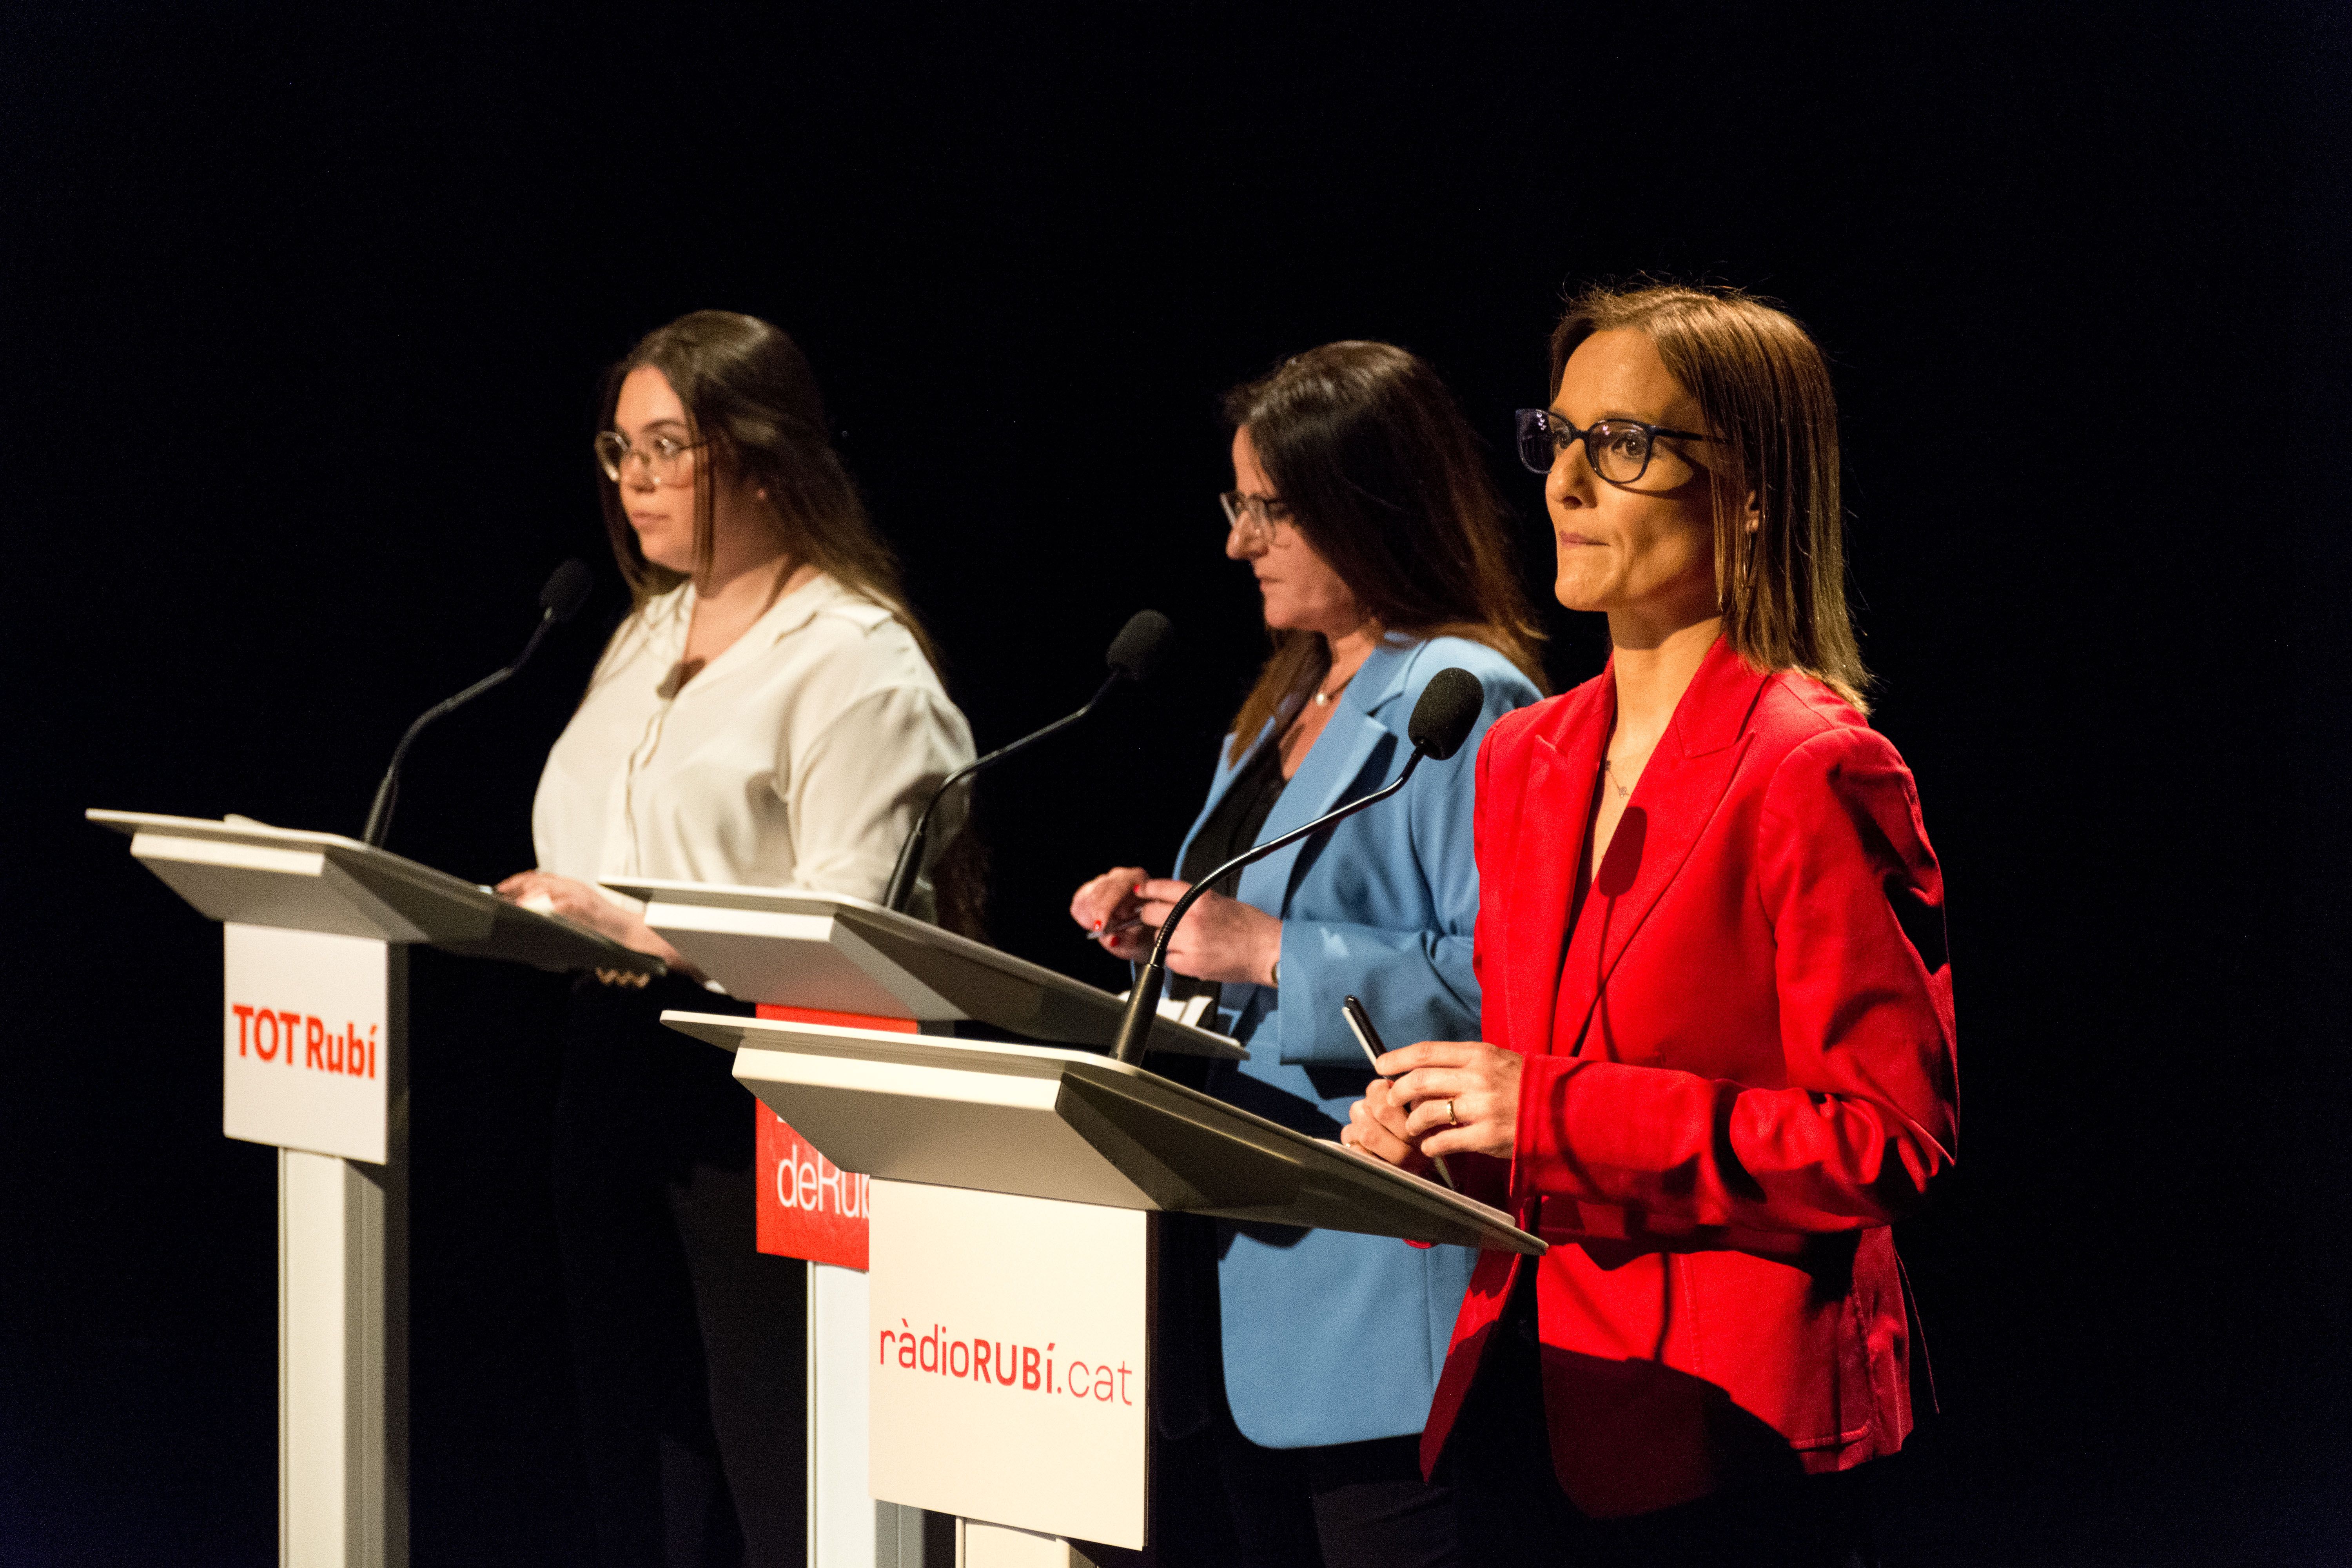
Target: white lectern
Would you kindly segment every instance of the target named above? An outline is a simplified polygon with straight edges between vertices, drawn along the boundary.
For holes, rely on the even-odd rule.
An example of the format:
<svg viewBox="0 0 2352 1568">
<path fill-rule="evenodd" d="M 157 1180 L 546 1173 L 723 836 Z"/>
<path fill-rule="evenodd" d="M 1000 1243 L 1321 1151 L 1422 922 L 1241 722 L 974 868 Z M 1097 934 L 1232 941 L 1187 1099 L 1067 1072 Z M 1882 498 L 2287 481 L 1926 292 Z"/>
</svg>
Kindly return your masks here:
<svg viewBox="0 0 2352 1568">
<path fill-rule="evenodd" d="M 1108 1049 L 1126 1011 L 1124 999 L 1052 970 L 867 900 L 807 890 L 738 887 L 639 879 L 607 879 L 603 885 L 646 902 L 644 920 L 738 1001 L 911 1021 L 945 1030 L 965 1021 L 1038 1042 Z M 1185 1021 L 1168 1009 L 1148 1039 L 1150 1051 L 1238 1058 L 1247 1054 L 1231 1038 Z"/>
<path fill-rule="evenodd" d="M 869 1321 L 863 1352 L 870 1387 L 870 1481 L 875 1497 L 961 1516 L 966 1565 L 1073 1563 L 1072 1540 L 1140 1550 L 1147 1540 L 1152 1212 L 1183 1212 L 1538 1254 L 1546 1245 L 1490 1207 L 1332 1143 L 1300 1133 L 1144 1070 L 1084 1051 L 709 1015 L 665 1013 L 669 1026 L 737 1052 L 734 1075 L 835 1163 L 873 1176 Z"/>
<path fill-rule="evenodd" d="M 224 1130 L 228 1136 L 278 1147 L 279 1549 L 283 1568 L 404 1568 L 408 1559 L 406 1360 L 406 948 L 416 943 L 560 972 L 593 969 L 657 976 L 662 963 L 567 921 L 520 909 L 472 884 L 350 838 L 252 824 L 91 810 L 89 820 L 131 836 L 131 852 L 224 931 Z"/>
<path fill-rule="evenodd" d="M 835 1022 L 895 1021 L 898 1027 L 935 1036 L 971 1024 L 1018 1037 L 1103 1048 L 1114 1038 L 1125 1008 L 1120 997 L 868 900 L 813 891 L 614 878 L 604 885 L 646 902 L 645 920 L 736 999 Z M 806 1349 L 809 1435 L 806 1487 L 811 1568 L 919 1568 L 921 1520 L 918 1511 L 876 1497 L 868 1472 L 868 1389 L 864 1356 L 870 1308 L 866 1268 L 826 1260 L 827 1251 L 790 1242 L 772 1249 L 809 1259 Z M 1153 1049 L 1233 1058 L 1245 1054 L 1231 1038 L 1198 1027 L 1171 1005 L 1154 1029 Z M 776 1215 L 777 1194 L 764 1180 L 760 1189 L 763 1233 Z M 823 1205 L 821 1165 L 801 1184 L 809 1198 Z M 862 1227 L 866 1215 L 859 1205 L 847 1216 Z M 780 1224 L 775 1227 L 797 1237 L 803 1226 Z M 815 1232 L 829 1241 L 835 1226 Z"/>
</svg>

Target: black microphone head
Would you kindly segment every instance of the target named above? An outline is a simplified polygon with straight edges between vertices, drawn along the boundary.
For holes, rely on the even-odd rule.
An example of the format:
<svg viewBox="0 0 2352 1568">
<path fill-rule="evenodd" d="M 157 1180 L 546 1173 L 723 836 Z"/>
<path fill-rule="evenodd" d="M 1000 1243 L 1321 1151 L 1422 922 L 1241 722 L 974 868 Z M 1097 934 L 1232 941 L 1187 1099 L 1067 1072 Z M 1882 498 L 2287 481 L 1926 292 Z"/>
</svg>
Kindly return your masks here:
<svg viewBox="0 0 2352 1568">
<path fill-rule="evenodd" d="M 1149 609 L 1138 612 L 1129 618 L 1108 647 L 1106 658 L 1108 668 L 1137 683 L 1149 679 L 1163 663 L 1172 639 L 1172 626 L 1166 615 Z"/>
<path fill-rule="evenodd" d="M 1483 709 L 1484 689 L 1477 678 L 1459 667 L 1448 667 L 1433 678 L 1418 700 L 1409 721 L 1408 736 L 1415 751 L 1441 763 L 1450 758 L 1465 742 Z"/>
<path fill-rule="evenodd" d="M 560 564 L 548 578 L 540 594 L 538 603 L 544 612 L 557 623 L 569 622 L 585 604 L 593 592 L 593 577 L 588 566 L 578 558 L 571 558 Z"/>
</svg>

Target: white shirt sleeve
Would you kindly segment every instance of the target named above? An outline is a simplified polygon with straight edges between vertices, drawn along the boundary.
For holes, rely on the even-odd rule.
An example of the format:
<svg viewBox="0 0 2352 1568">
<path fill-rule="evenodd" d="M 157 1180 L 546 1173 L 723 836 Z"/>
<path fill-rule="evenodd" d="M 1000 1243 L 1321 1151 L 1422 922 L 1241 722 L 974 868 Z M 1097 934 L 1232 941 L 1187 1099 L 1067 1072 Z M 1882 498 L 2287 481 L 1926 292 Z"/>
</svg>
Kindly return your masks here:
<svg viewBox="0 0 2352 1568">
<path fill-rule="evenodd" d="M 862 696 L 812 735 L 794 742 L 790 758 L 780 758 L 777 777 L 793 826 L 798 881 L 811 889 L 877 900 L 885 891 L 901 846 L 932 790 L 971 754 L 961 720 L 930 693 L 909 686 L 893 686 Z"/>
</svg>

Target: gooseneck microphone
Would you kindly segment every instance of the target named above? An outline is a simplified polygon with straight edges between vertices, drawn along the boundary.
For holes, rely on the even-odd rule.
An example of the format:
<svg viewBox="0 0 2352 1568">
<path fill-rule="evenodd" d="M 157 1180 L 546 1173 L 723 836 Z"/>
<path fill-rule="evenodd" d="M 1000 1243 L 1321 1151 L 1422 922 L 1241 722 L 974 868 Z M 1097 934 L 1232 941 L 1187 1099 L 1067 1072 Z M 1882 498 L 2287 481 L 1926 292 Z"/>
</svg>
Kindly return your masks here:
<svg viewBox="0 0 2352 1568">
<path fill-rule="evenodd" d="M 423 713 L 410 725 L 396 745 L 386 773 L 375 795 L 362 837 L 371 847 L 383 847 L 397 795 L 400 772 L 410 746 L 425 728 L 512 677 L 532 658 L 550 628 L 572 619 L 585 604 L 594 587 L 592 572 L 580 559 L 567 559 L 551 573 L 537 598 L 542 613 L 522 650 L 506 666 Z"/>
<path fill-rule="evenodd" d="M 1446 668 L 1431 679 L 1415 706 L 1407 727 L 1412 752 L 1394 781 L 1275 839 L 1252 847 L 1195 880 L 1175 904 L 1160 928 L 1150 959 L 1138 976 L 1110 1053 L 1116 1060 L 1131 1065 L 1140 1061 L 1164 984 L 1166 953 L 1175 928 L 1197 899 L 1225 876 L 1394 795 L 1404 786 L 1424 757 L 1444 762 L 1458 751 L 1476 721 L 1484 702 L 1483 686 L 1476 678 L 1460 668 Z"/>
<path fill-rule="evenodd" d="M 1130 616 L 1105 654 L 1110 675 L 1091 699 L 1076 711 L 973 761 L 944 778 L 926 802 L 900 851 L 882 901 L 887 909 L 902 912 L 913 895 L 933 812 L 950 789 L 980 772 L 1087 718 L 1122 679 L 1139 683 L 1150 679 L 1163 662 L 1173 635 L 1168 616 L 1148 608 Z"/>
</svg>

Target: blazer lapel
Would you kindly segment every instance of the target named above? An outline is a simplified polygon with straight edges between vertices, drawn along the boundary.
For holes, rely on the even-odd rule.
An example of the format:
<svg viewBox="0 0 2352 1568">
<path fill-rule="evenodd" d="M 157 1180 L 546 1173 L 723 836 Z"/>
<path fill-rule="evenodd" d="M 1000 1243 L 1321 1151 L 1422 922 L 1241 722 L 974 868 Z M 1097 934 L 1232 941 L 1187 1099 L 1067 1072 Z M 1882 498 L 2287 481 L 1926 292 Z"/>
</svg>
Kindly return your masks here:
<svg viewBox="0 0 2352 1568">
<path fill-rule="evenodd" d="M 1578 1048 L 1600 994 L 1628 945 L 1688 858 L 1722 799 L 1748 742 L 1746 721 L 1768 677 L 1750 669 L 1725 640 L 1718 638 L 1684 694 L 1652 760 L 1643 769 L 1589 898 L 1605 898 L 1601 953 L 1591 993 L 1574 1009 L 1580 1024 L 1569 1047 Z M 1617 874 L 1620 850 L 1633 856 L 1629 883 L 1619 892 L 1606 887 Z M 1626 842 L 1631 832 L 1642 835 L 1638 844 Z"/>
<path fill-rule="evenodd" d="M 1391 752 L 1401 752 L 1405 742 L 1376 714 L 1403 689 L 1417 644 L 1377 648 L 1349 684 L 1298 773 L 1287 784 L 1266 821 L 1261 838 L 1276 837 L 1383 784 L 1393 771 L 1393 758 L 1378 781 L 1364 781 L 1360 776 L 1386 742 Z M 1278 916 L 1286 912 L 1300 860 L 1315 841 L 1311 838 L 1291 845 L 1244 870 L 1237 894 L 1243 901 Z"/>
<path fill-rule="evenodd" d="M 1555 943 L 1506 942 L 1512 958 L 1502 977 L 1510 1041 L 1525 1056 L 1549 1053 L 1570 910 L 1600 763 L 1614 710 L 1613 683 L 1605 673 L 1585 702 L 1565 704 L 1558 723 L 1534 740 L 1528 779 L 1510 828 L 1512 847 L 1493 861 L 1512 869 L 1502 906 L 1508 932 L 1551 931 L 1559 934 Z"/>
<path fill-rule="evenodd" d="M 1171 877 L 1179 875 L 1194 839 L 1215 809 L 1222 798 L 1259 745 L 1271 744 L 1276 731 L 1277 721 L 1270 722 L 1261 732 L 1257 744 L 1226 753 L 1222 752 L 1203 804 L 1179 847 L 1176 858 L 1168 873 Z"/>
</svg>

